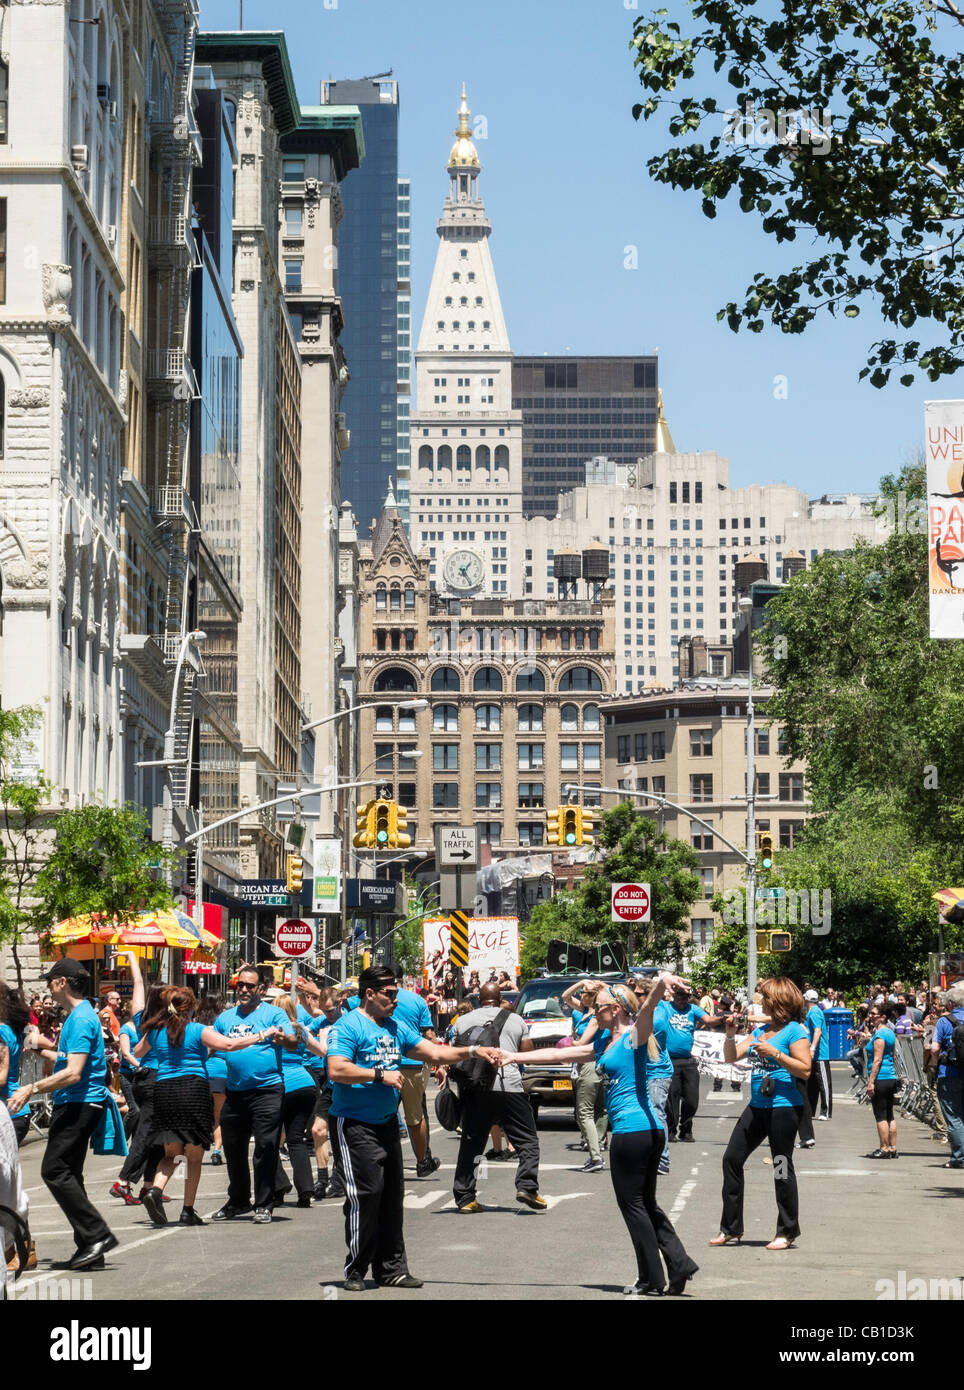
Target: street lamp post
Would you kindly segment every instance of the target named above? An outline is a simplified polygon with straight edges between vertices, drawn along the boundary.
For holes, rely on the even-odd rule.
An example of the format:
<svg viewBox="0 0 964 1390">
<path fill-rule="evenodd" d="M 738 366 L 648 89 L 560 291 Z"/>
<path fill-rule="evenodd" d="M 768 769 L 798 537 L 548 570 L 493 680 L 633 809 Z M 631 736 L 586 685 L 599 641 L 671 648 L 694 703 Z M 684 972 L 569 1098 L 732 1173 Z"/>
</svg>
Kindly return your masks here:
<svg viewBox="0 0 964 1390">
<path fill-rule="evenodd" d="M 755 910 L 756 894 L 755 778 L 755 715 L 753 697 L 753 627 L 752 622 L 753 606 L 752 597 L 744 597 L 739 600 L 740 609 L 744 612 L 747 622 L 748 686 L 746 739 L 746 792 L 747 806 L 746 829 L 746 906 L 748 1003 L 752 1003 L 757 981 L 756 914 Z"/>
</svg>

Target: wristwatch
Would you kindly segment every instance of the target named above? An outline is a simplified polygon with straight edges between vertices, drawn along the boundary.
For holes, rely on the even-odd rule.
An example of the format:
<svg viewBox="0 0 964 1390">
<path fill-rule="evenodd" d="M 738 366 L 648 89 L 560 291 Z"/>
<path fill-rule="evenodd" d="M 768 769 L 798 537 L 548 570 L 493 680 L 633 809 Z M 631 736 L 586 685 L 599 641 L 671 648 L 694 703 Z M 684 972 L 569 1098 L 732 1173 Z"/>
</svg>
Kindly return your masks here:
<svg viewBox="0 0 964 1390">
<path fill-rule="evenodd" d="M 377 1064 L 374 1068 L 374 1082 L 377 1084 L 382 1084 L 384 1077 L 384 1068 Z"/>
</svg>

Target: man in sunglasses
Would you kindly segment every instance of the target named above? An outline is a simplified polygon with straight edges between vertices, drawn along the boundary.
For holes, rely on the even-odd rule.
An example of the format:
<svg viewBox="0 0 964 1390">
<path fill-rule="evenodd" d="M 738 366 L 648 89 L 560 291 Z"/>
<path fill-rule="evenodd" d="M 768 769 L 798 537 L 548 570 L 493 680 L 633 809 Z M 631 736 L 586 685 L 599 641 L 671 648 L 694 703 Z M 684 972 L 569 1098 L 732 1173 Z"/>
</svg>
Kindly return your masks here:
<svg viewBox="0 0 964 1390">
<path fill-rule="evenodd" d="M 369 1265 L 379 1286 L 409 1289 L 422 1287 L 421 1281 L 409 1275 L 403 1235 L 403 1165 L 397 1111 L 403 1084 L 400 1063 L 403 1055 L 421 1062 L 449 1065 L 477 1055 L 497 1067 L 499 1050 L 485 1047 L 452 1047 L 426 1040 L 408 1023 L 393 1016 L 399 991 L 393 970 L 386 967 L 371 967 L 359 976 L 359 1008 L 343 1014 L 331 1031 L 327 1065 L 333 1091 L 330 1113 L 335 1122 L 331 1136 L 347 1191 L 345 1210 L 347 1252 L 344 1289 L 349 1292 L 363 1291 Z"/>
<path fill-rule="evenodd" d="M 231 1220 L 251 1213 L 251 1179 L 248 1163 L 248 1144 L 254 1134 L 254 1222 L 265 1225 L 271 1222 L 281 1135 L 284 1094 L 281 1054 L 282 1044 L 295 1049 L 299 1044 L 287 1014 L 262 998 L 260 976 L 255 966 L 243 966 L 236 976 L 237 1005 L 219 1015 L 212 1026 L 227 1038 L 262 1034 L 262 1043 L 226 1055 L 227 1075 L 225 1100 L 221 1115 L 222 1144 L 229 1178 L 228 1200 L 214 1215 L 213 1220 Z M 291 1040 L 285 1045 L 271 1030 L 278 1028 Z"/>
</svg>

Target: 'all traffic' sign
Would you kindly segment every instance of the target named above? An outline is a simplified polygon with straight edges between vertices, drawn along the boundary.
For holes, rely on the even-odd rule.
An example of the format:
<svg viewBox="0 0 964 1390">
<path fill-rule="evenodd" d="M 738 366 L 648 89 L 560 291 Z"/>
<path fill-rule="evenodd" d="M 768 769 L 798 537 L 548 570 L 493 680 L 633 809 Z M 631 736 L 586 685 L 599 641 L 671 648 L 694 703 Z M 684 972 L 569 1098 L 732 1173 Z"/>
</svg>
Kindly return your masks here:
<svg viewBox="0 0 964 1390">
<path fill-rule="evenodd" d="M 651 919 L 651 888 L 649 883 L 611 883 L 611 918 L 614 922 L 635 923 L 648 923 Z"/>
</svg>

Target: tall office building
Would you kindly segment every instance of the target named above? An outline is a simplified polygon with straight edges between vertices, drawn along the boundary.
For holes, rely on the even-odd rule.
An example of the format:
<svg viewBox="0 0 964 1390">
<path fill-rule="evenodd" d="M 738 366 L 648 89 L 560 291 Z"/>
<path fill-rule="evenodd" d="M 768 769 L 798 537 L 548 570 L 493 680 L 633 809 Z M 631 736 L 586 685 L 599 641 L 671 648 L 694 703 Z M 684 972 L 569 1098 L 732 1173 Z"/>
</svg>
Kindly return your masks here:
<svg viewBox="0 0 964 1390">
<path fill-rule="evenodd" d="M 410 179 L 398 179 L 398 206 L 397 391 L 397 441 L 396 490 L 399 513 L 404 524 L 408 526 L 410 518 L 411 453 L 410 448 L 411 378 L 411 219 Z"/>
<path fill-rule="evenodd" d="M 523 412 L 522 474 L 524 515 L 556 515 L 558 493 L 584 484 L 586 458 L 599 452 L 624 465 L 656 451 L 658 364 L 657 357 L 515 357 L 512 372 L 512 407 Z"/>
<path fill-rule="evenodd" d="M 363 164 L 348 175 L 341 190 L 345 212 L 339 231 L 339 287 L 346 321 L 341 337 L 350 375 L 342 405 L 352 442 L 342 465 L 342 496 L 351 503 L 363 538 L 378 515 L 397 464 L 398 302 L 398 114 L 398 83 L 386 78 L 366 78 L 321 82 L 321 105 L 356 106 L 361 108 L 365 154 Z"/>
</svg>

